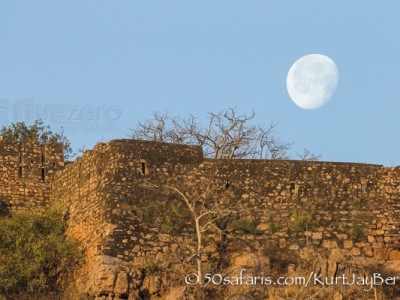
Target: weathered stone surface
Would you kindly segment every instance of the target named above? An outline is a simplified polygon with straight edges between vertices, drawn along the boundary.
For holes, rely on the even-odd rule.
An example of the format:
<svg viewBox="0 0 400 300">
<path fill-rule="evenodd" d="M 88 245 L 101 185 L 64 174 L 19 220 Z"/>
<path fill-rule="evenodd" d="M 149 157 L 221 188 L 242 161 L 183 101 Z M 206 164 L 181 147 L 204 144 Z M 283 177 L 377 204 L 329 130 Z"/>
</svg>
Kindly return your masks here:
<svg viewBox="0 0 400 300">
<path fill-rule="evenodd" d="M 312 234 L 312 238 L 315 239 L 322 239 L 323 235 L 323 233 L 321 232 L 313 232 Z"/>
<path fill-rule="evenodd" d="M 400 274 L 400 260 L 388 260 L 390 261 L 385 262 L 383 266 L 384 266 L 385 270 L 387 270 L 389 274 L 393 274 L 393 276 Z"/>
<path fill-rule="evenodd" d="M 254 298 L 248 295 L 242 294 L 237 294 L 239 295 L 234 295 L 230 296 L 224 300 L 253 300 Z"/>
<path fill-rule="evenodd" d="M 351 255 L 356 256 L 357 256 L 361 255 L 361 251 L 360 248 L 354 247 L 351 249 Z"/>
<path fill-rule="evenodd" d="M 116 294 L 128 294 L 129 283 L 128 276 L 126 272 L 121 271 L 121 272 L 118 273 L 115 283 L 113 291 Z"/>
<path fill-rule="evenodd" d="M 343 299 L 343 295 L 341 293 L 337 292 L 335 292 L 333 296 L 333 300 L 342 300 Z"/>
<path fill-rule="evenodd" d="M 265 223 L 263 223 L 259 224 L 256 228 L 258 229 L 256 230 L 263 231 L 267 231 L 269 228 L 269 224 Z"/>
<path fill-rule="evenodd" d="M 389 259 L 392 260 L 400 260 L 400 251 L 398 250 L 393 250 L 390 252 Z"/>
<path fill-rule="evenodd" d="M 363 248 L 364 252 L 367 257 L 372 257 L 373 255 L 373 248 L 369 246 L 367 246 Z"/>
<path fill-rule="evenodd" d="M 325 248 L 338 248 L 338 245 L 336 241 L 328 240 L 323 240 L 322 243 L 322 247 Z"/>
<path fill-rule="evenodd" d="M 168 294 L 166 295 L 165 300 L 185 300 L 187 299 L 186 295 L 187 291 L 187 287 L 185 286 L 179 286 L 181 287 L 176 287 L 172 288 Z"/>
<path fill-rule="evenodd" d="M 264 267 L 269 266 L 270 262 L 270 261 L 268 257 L 261 256 L 254 253 L 248 253 L 250 254 L 246 254 L 238 256 L 235 260 L 233 265 L 236 266 L 246 267 L 251 268 L 260 267 Z"/>
<path fill-rule="evenodd" d="M 388 257 L 388 252 L 387 248 L 375 248 L 374 251 L 374 258 L 378 260 L 386 260 Z"/>
<path fill-rule="evenodd" d="M 353 246 L 353 241 L 351 240 L 347 240 L 343 241 L 343 247 L 346 249 L 352 248 Z"/>
</svg>

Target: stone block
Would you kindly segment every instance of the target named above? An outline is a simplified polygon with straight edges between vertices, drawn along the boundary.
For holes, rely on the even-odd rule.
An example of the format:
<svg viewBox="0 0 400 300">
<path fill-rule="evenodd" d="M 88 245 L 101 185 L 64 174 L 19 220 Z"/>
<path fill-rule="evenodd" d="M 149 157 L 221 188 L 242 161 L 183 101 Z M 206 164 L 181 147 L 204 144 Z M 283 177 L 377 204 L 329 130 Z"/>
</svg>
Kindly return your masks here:
<svg viewBox="0 0 400 300">
<path fill-rule="evenodd" d="M 337 242 L 335 241 L 328 240 L 324 240 L 322 243 L 322 247 L 324 248 L 328 248 L 330 249 L 334 248 L 338 248 Z"/>
<path fill-rule="evenodd" d="M 323 235 L 323 233 L 321 232 L 316 232 L 312 233 L 312 238 L 315 239 L 322 239 Z"/>
<path fill-rule="evenodd" d="M 393 250 L 390 252 L 389 259 L 390 260 L 400 260 L 400 251 L 398 250 Z"/>
<path fill-rule="evenodd" d="M 349 249 L 353 247 L 353 241 L 351 240 L 344 240 L 343 242 L 343 246 L 345 249 Z"/>
<path fill-rule="evenodd" d="M 385 248 L 378 248 L 374 249 L 374 258 L 378 260 L 387 260 L 388 258 L 388 250 Z"/>
<path fill-rule="evenodd" d="M 121 271 L 118 274 L 115 282 L 114 291 L 115 294 L 128 294 L 128 289 L 129 285 L 128 276 L 126 272 Z"/>
</svg>

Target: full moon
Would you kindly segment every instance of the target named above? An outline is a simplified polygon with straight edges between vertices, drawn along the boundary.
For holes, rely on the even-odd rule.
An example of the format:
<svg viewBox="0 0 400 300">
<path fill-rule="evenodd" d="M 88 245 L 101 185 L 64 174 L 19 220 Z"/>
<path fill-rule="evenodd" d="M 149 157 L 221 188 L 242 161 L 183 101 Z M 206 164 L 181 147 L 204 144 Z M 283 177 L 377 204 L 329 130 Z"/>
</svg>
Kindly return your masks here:
<svg viewBox="0 0 400 300">
<path fill-rule="evenodd" d="M 339 74 L 338 69 L 334 61 L 329 57 L 319 54 L 312 54 L 301 57 L 293 64 L 290 69 L 287 76 L 287 88 L 289 95 L 295 104 L 299 106 L 300 108 L 309 110 L 318 108 L 326 104 L 330 99 L 334 93 L 338 84 Z"/>
</svg>

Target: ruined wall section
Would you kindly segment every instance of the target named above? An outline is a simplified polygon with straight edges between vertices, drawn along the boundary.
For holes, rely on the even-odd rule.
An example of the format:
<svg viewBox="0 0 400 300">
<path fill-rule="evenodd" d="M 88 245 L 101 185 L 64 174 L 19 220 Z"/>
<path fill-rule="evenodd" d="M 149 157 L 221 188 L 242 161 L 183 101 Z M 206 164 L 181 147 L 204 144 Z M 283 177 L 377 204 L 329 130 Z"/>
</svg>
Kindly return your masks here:
<svg viewBox="0 0 400 300">
<path fill-rule="evenodd" d="M 86 264 L 82 266 L 77 284 L 85 291 L 91 293 L 113 292 L 112 288 L 116 279 L 116 274 L 123 266 L 125 235 L 132 242 L 135 237 L 139 237 L 143 231 L 141 230 L 142 222 L 139 218 L 133 204 L 142 191 L 138 185 L 140 178 L 152 176 L 160 170 L 167 172 L 168 167 L 184 164 L 197 164 L 202 158 L 201 148 L 196 146 L 161 144 L 129 140 L 117 140 L 104 144 L 97 144 L 92 151 L 86 151 L 83 157 L 77 159 L 73 164 L 67 165 L 63 171 L 56 174 L 52 187 L 51 199 L 54 206 L 66 208 L 69 212 L 68 229 L 67 233 L 80 241 L 86 253 Z"/>
<path fill-rule="evenodd" d="M 27 210 L 36 207 L 48 205 L 50 192 L 50 183 L 55 172 L 62 169 L 64 165 L 63 151 L 61 145 L 54 143 L 50 143 L 41 145 L 35 141 L 19 142 L 13 139 L 0 139 L 0 199 L 3 209 L 7 209 L 13 211 Z"/>
</svg>

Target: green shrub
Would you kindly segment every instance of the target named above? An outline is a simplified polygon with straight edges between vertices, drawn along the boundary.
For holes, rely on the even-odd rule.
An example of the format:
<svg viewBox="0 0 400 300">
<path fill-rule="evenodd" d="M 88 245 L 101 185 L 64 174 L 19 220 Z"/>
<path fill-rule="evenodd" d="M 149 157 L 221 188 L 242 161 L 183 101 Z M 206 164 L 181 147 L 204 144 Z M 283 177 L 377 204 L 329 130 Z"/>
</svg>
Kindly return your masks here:
<svg viewBox="0 0 400 300">
<path fill-rule="evenodd" d="M 277 250 L 277 244 L 271 241 L 271 240 L 267 240 L 262 243 L 261 250 L 264 255 L 269 256 Z"/>
<path fill-rule="evenodd" d="M 63 128 L 60 132 L 54 132 L 51 130 L 49 125 L 45 125 L 41 119 L 36 119 L 32 125 L 28 125 L 23 121 L 12 123 L 7 126 L 0 127 L 0 136 L 4 138 L 11 138 L 15 139 L 20 142 L 31 140 L 36 141 L 41 144 L 50 142 L 54 142 L 59 143 L 62 147 L 64 154 L 64 158 L 69 158 L 72 154 L 72 150 L 70 142 L 64 134 Z"/>
<path fill-rule="evenodd" d="M 140 207 L 139 209 L 141 213 L 142 220 L 148 222 L 154 222 L 161 218 L 165 210 L 165 205 L 157 201 L 153 201 L 145 204 Z"/>
<path fill-rule="evenodd" d="M 229 222 L 229 217 L 225 217 L 223 218 L 218 218 L 213 222 L 217 227 L 218 228 L 223 231 L 226 229 Z"/>
<path fill-rule="evenodd" d="M 280 225 L 272 222 L 272 221 L 268 223 L 268 227 L 269 233 L 273 233 L 277 232 L 282 229 Z"/>
<path fill-rule="evenodd" d="M 348 202 L 351 209 L 356 210 L 360 210 L 362 207 L 362 202 L 366 203 L 364 199 L 356 198 L 350 198 Z"/>
<path fill-rule="evenodd" d="M 357 240 L 363 233 L 363 232 L 360 226 L 355 222 L 353 222 L 352 225 L 352 237 Z"/>
<path fill-rule="evenodd" d="M 302 210 L 294 210 L 292 215 L 293 225 L 293 229 L 297 231 L 306 231 L 311 229 L 317 225 L 317 223 L 312 213 Z"/>
<path fill-rule="evenodd" d="M 188 211 L 183 203 L 178 201 L 172 201 L 165 203 L 154 201 L 145 204 L 139 208 L 142 215 L 142 220 L 152 224 L 160 229 L 161 233 L 180 233 L 182 229 L 186 226 L 185 220 L 189 217 Z"/>
<path fill-rule="evenodd" d="M 161 266 L 155 261 L 150 259 L 145 262 L 144 267 L 146 274 L 151 275 L 161 275 L 163 270 L 162 270 Z"/>
<path fill-rule="evenodd" d="M 253 220 L 245 219 L 236 219 L 238 220 L 234 220 L 232 225 L 233 225 L 234 230 L 240 230 L 246 233 L 256 233 L 256 224 Z"/>
<path fill-rule="evenodd" d="M 80 253 L 76 242 L 71 239 L 65 237 L 65 225 L 64 215 L 57 211 L 33 211 L 17 213 L 11 217 L 0 217 L 0 293 L 8 299 L 23 299 L 22 295 L 34 295 L 60 291 L 67 280 L 67 275 L 71 273 L 77 261 L 80 257 Z"/>
</svg>

